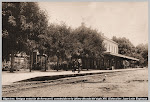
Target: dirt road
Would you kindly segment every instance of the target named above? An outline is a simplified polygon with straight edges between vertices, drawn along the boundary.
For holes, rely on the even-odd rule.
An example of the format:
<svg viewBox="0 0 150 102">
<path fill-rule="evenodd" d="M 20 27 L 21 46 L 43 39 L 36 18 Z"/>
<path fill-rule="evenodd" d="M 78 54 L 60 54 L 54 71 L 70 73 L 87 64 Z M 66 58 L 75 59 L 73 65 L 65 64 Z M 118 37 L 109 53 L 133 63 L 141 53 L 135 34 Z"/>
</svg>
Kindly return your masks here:
<svg viewBox="0 0 150 102">
<path fill-rule="evenodd" d="M 85 76 L 81 76 L 70 78 L 66 78 L 57 80 L 38 82 L 24 82 L 15 84 L 11 86 L 3 86 L 2 91 L 3 91 L 2 96 L 5 97 L 148 97 L 148 69 L 141 69 L 143 70 L 126 71 L 122 72 L 118 72 L 101 74 L 91 75 Z M 104 82 L 103 80 L 106 74 L 106 77 Z"/>
</svg>

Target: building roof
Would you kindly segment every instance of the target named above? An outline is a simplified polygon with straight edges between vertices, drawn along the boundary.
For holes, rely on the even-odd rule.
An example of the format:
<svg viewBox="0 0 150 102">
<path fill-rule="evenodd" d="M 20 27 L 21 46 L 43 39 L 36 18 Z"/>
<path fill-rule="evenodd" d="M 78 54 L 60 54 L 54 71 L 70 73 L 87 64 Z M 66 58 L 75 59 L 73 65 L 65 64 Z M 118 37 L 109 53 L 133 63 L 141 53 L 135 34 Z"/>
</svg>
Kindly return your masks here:
<svg viewBox="0 0 150 102">
<path fill-rule="evenodd" d="M 109 52 L 103 52 L 106 54 L 111 54 L 109 55 L 120 57 L 132 60 L 139 61 L 139 59 L 127 56 L 120 54 Z"/>
<path fill-rule="evenodd" d="M 103 38 L 109 41 L 118 45 L 119 45 L 119 44 L 112 40 L 103 35 L 102 36 Z"/>
</svg>

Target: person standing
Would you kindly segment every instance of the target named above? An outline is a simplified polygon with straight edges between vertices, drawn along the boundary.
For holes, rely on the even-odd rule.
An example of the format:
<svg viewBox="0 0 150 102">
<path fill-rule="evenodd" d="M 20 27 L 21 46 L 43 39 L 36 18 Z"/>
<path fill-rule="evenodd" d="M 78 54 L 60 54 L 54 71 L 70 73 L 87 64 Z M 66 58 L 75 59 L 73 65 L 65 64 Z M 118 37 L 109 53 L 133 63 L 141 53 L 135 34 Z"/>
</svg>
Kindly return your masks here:
<svg viewBox="0 0 150 102">
<path fill-rule="evenodd" d="M 73 59 L 72 64 L 72 69 L 73 67 L 72 72 L 74 72 L 75 74 L 77 63 L 76 65 L 76 61 L 77 60 Z"/>
<path fill-rule="evenodd" d="M 80 59 L 78 59 L 78 72 L 79 74 L 82 67 L 82 60 Z"/>
</svg>

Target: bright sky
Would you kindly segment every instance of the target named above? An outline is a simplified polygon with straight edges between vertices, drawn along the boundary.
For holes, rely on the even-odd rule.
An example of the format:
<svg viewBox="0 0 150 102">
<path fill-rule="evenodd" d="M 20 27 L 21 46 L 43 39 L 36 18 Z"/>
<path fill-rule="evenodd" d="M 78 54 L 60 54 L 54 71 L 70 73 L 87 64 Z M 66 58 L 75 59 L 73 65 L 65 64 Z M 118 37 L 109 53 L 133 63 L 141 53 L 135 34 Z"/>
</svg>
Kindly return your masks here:
<svg viewBox="0 0 150 102">
<path fill-rule="evenodd" d="M 85 22 L 86 26 L 91 27 L 94 29 L 96 29 L 100 32 L 104 33 L 105 36 L 111 39 L 113 37 L 111 36 L 121 37 L 125 37 L 129 39 L 135 46 L 141 43 L 145 44 L 148 43 L 148 2 L 39 2 L 39 4 L 40 8 L 46 11 L 49 17 L 49 22 L 54 23 L 58 23 L 65 22 L 69 27 L 70 25 L 73 29 L 81 25 L 81 22 Z"/>
</svg>

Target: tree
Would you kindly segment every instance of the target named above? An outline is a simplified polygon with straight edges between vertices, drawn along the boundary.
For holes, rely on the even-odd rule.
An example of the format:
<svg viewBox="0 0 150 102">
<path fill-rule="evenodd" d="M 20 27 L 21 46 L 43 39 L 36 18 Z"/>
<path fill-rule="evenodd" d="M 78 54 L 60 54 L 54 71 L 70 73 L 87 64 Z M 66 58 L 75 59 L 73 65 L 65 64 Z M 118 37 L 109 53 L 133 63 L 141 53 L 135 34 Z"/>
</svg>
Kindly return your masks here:
<svg viewBox="0 0 150 102">
<path fill-rule="evenodd" d="M 130 39 L 124 38 L 126 37 L 120 38 L 116 38 L 118 37 L 113 36 L 112 40 L 118 43 L 119 45 L 119 53 L 125 55 L 137 58 L 139 59 L 139 65 L 142 66 L 147 66 L 148 62 L 148 44 L 143 45 L 145 44 L 140 44 L 135 47 L 129 40 Z"/>
<path fill-rule="evenodd" d="M 14 58 L 14 54 L 19 51 L 23 51 L 29 53 L 34 48 L 38 47 L 37 41 L 38 42 L 39 40 L 38 34 L 43 34 L 45 33 L 45 29 L 47 25 L 47 21 L 45 13 L 42 10 L 41 12 L 37 4 L 38 3 L 30 2 L 3 2 L 2 5 L 2 28 L 3 52 L 3 59 L 7 58 L 10 53 L 11 55 L 11 70 L 9 71 L 13 72 Z"/>
<path fill-rule="evenodd" d="M 64 23 L 60 24 L 62 25 L 52 24 L 49 26 L 47 31 L 48 31 L 46 36 L 43 36 L 43 38 L 45 42 L 44 46 L 46 47 L 46 55 L 47 53 L 48 57 L 57 56 L 57 68 L 60 60 L 61 58 L 63 61 L 67 59 L 67 54 L 69 50 L 70 46 L 69 47 L 70 43 L 68 42 L 72 39 L 68 39 L 69 35 L 70 37 L 71 31 L 70 27 L 67 27 Z"/>
<path fill-rule="evenodd" d="M 73 41 L 74 51 L 75 51 L 74 53 L 78 52 L 80 54 L 78 55 L 84 56 L 88 55 L 89 56 L 95 58 L 101 57 L 103 53 L 104 49 L 105 50 L 103 42 L 103 37 L 102 39 L 100 32 L 99 34 L 97 30 L 94 30 L 90 28 L 86 27 L 84 23 L 82 23 L 81 26 L 74 30 L 72 37 L 73 40 L 70 41 Z"/>
<path fill-rule="evenodd" d="M 135 53 L 135 46 L 129 41 L 130 40 L 124 37 L 122 38 L 118 38 L 114 36 L 113 35 L 112 40 L 118 43 L 119 45 L 118 44 L 119 51 L 117 51 L 121 54 L 128 56 L 134 57 Z"/>
<path fill-rule="evenodd" d="M 87 27 L 83 24 L 81 26 L 74 30 L 67 26 L 65 25 L 67 24 L 62 23 L 61 25 L 53 24 L 49 25 L 47 32 L 47 34 L 43 36 L 41 36 L 44 42 L 43 44 L 46 49 L 46 55 L 47 53 L 48 57 L 57 56 L 57 68 L 61 58 L 62 62 L 63 61 L 69 60 L 72 57 L 78 57 L 76 56 L 84 57 L 88 54 L 89 57 L 97 58 L 95 57 L 101 57 L 104 50 L 103 40 L 101 36 L 97 31 Z"/>
<path fill-rule="evenodd" d="M 145 44 L 140 44 L 136 46 L 136 51 L 137 55 L 140 60 L 140 65 L 143 66 L 148 66 L 148 44 L 143 45 Z"/>
</svg>

